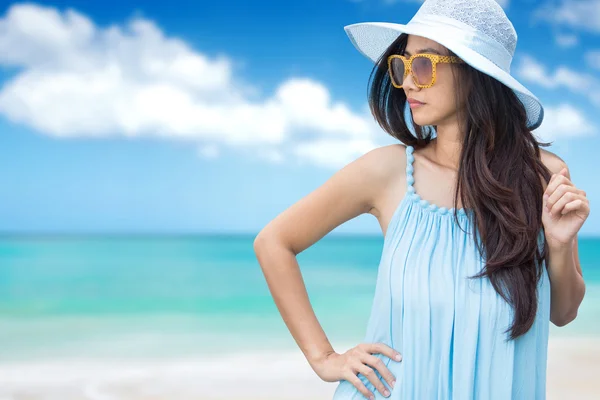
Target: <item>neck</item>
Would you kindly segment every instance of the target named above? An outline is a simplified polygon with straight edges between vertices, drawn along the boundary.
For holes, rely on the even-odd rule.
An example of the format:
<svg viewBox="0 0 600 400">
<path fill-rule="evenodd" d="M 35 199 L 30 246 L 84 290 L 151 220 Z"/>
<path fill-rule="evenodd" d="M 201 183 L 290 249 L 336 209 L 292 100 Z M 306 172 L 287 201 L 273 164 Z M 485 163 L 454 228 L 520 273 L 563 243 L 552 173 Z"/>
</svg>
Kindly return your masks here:
<svg viewBox="0 0 600 400">
<path fill-rule="evenodd" d="M 462 148 L 462 134 L 459 130 L 457 125 L 449 126 L 443 126 L 437 125 L 437 137 L 430 142 L 431 152 L 437 163 L 446 168 L 456 171 L 458 170 L 460 155 Z"/>
</svg>

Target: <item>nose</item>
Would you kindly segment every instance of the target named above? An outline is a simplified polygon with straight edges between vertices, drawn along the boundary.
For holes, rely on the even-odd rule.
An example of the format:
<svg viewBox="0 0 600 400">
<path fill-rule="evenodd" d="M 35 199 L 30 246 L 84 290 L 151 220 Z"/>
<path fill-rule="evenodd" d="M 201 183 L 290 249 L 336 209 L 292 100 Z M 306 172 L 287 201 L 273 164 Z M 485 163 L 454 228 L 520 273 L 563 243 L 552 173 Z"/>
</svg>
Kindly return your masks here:
<svg viewBox="0 0 600 400">
<path fill-rule="evenodd" d="M 408 89 L 419 91 L 421 88 L 416 85 L 415 84 L 415 80 L 414 82 L 412 75 L 412 71 L 411 73 L 406 75 L 406 76 L 402 82 L 402 88 L 403 86 L 405 92 L 408 92 Z"/>
<path fill-rule="evenodd" d="M 411 90 L 419 91 L 420 89 L 419 87 L 415 85 L 412 74 L 412 72 L 408 74 L 407 74 L 403 81 L 402 86 L 405 90 L 405 92 L 408 98 L 408 91 Z"/>
</svg>

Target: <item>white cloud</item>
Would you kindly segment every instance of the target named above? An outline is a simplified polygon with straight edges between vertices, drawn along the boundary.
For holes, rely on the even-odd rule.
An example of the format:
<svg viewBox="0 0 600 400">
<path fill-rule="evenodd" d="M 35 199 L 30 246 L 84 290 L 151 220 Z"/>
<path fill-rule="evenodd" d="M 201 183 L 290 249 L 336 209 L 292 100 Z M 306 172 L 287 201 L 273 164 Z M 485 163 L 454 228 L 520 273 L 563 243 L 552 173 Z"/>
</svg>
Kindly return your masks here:
<svg viewBox="0 0 600 400">
<path fill-rule="evenodd" d="M 270 162 L 279 163 L 294 157 L 320 166 L 338 168 L 376 147 L 378 142 L 385 141 L 387 136 L 375 122 L 368 107 L 354 113 L 346 104 L 334 101 L 324 85 L 311 79 L 293 78 L 281 83 L 272 95 L 260 101 L 251 100 L 258 90 L 242 80 L 232 60 L 223 55 L 211 57 L 194 50 L 181 40 L 167 36 L 151 21 L 136 17 L 123 26 L 98 27 L 87 17 L 73 10 L 60 12 L 56 9 L 29 4 L 13 5 L 0 21 L 0 64 L 18 68 L 16 76 L 5 82 L 0 92 L 0 113 L 11 120 L 31 127 L 44 134 L 62 138 L 122 136 L 138 138 L 156 136 L 171 140 L 185 140 L 198 146 L 198 154 L 207 158 L 219 157 L 224 146 L 234 146 Z M 594 78 L 560 67 L 549 77 L 544 67 L 531 58 L 525 58 L 521 71 L 525 78 L 551 88 L 567 87 L 571 90 L 584 90 L 593 99 Z M 581 132 L 589 130 L 579 118 L 578 111 L 561 106 L 557 110 L 568 113 L 569 119 L 582 126 Z M 546 126 L 560 124 L 545 121 L 540 130 L 548 135 L 561 135 L 560 130 L 550 130 Z M 600 104 L 599 89 L 594 98 Z"/>
<path fill-rule="evenodd" d="M 585 30 L 597 33 L 600 33 L 600 0 L 562 0 L 558 6 L 553 3 L 546 3 L 533 12 L 534 19 L 539 19 L 551 22 L 557 25 L 561 25 L 568 26 L 577 30 Z"/>
<path fill-rule="evenodd" d="M 558 66 L 552 74 L 547 68 L 530 56 L 524 55 L 521 59 L 521 63 L 516 73 L 526 81 L 532 82 L 549 89 L 559 89 L 566 88 L 574 93 L 588 96 L 592 103 L 600 108 L 600 97 L 598 93 L 600 86 L 600 81 L 594 76 L 579 73 L 563 66 Z M 592 125 L 581 110 L 569 104 L 561 104 L 557 106 L 544 106 L 544 120 L 539 128 L 535 130 L 534 134 L 544 141 L 552 141 L 558 139 L 594 135 L 598 132 L 598 128 Z"/>
<path fill-rule="evenodd" d="M 262 159 L 267 161 L 273 164 L 281 164 L 285 162 L 286 158 L 282 150 L 277 148 L 265 148 L 263 149 L 258 149 L 257 155 Z"/>
<path fill-rule="evenodd" d="M 12 121 L 29 126 L 44 134 L 62 138 L 119 136 L 136 137 L 155 136 L 204 144 L 198 151 L 204 157 L 216 157 L 220 145 L 259 148 L 263 146 L 280 146 L 267 154 L 267 159 L 280 160 L 282 147 L 305 146 L 299 149 L 310 148 L 311 137 L 340 141 L 331 157 L 336 159 L 355 152 L 355 142 L 372 142 L 375 134 L 383 136 L 369 112 L 354 113 L 346 104 L 333 101 L 327 88 L 320 83 L 309 79 L 295 78 L 281 83 L 272 96 L 260 101 L 251 100 L 250 94 L 257 92 L 235 69 L 234 60 L 222 55 L 211 57 L 193 49 L 180 39 L 166 36 L 153 22 L 142 18 L 133 18 L 123 26 L 98 27 L 88 17 L 71 9 L 61 12 L 57 9 L 28 3 L 11 6 L 0 22 L 0 64 L 18 68 L 17 76 L 5 83 L 0 92 L 0 113 Z M 304 155 L 306 151 L 300 150 L 295 154 Z"/>
<path fill-rule="evenodd" d="M 581 73 L 564 66 L 558 66 L 553 73 L 532 57 L 524 54 L 521 58 L 521 62 L 517 69 L 517 74 L 525 80 L 539 85 L 549 89 L 555 89 L 566 88 L 575 93 L 587 96 L 594 105 L 600 108 L 600 81 L 596 76 L 588 74 Z"/>
<path fill-rule="evenodd" d="M 321 139 L 314 142 L 301 144 L 295 149 L 295 153 L 303 159 L 309 160 L 313 163 L 326 167 L 339 168 L 353 160 L 377 147 L 372 141 L 363 139 L 353 139 L 349 140 L 339 139 Z"/>
<path fill-rule="evenodd" d="M 568 104 L 562 104 L 554 107 L 544 107 L 545 114 L 543 123 L 539 128 L 533 131 L 534 135 L 543 141 L 552 141 L 556 139 L 563 138 L 581 137 L 595 135 L 598 129 L 592 125 L 581 111 Z"/>
<path fill-rule="evenodd" d="M 577 36 L 572 34 L 557 34 L 555 37 L 556 42 L 559 47 L 564 48 L 570 48 L 575 46 L 578 44 L 579 40 Z"/>
</svg>

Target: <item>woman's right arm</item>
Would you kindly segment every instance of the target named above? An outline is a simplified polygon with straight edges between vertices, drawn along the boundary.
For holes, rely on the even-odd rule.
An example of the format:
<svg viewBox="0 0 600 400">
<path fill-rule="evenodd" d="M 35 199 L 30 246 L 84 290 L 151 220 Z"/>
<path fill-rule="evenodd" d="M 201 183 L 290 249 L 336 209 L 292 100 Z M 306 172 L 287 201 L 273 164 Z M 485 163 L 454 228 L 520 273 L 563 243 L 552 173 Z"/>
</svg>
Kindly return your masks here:
<svg viewBox="0 0 600 400">
<path fill-rule="evenodd" d="M 313 369 L 324 381 L 349 380 L 367 396 L 368 391 L 356 376 L 356 372 L 361 372 L 371 380 L 374 371 L 365 365 L 358 365 L 359 361 L 372 364 L 390 384 L 395 379 L 379 358 L 368 354 L 372 351 L 394 358 L 398 353 L 383 344 L 361 344 L 341 357 L 335 352 L 317 319 L 309 301 L 296 256 L 341 224 L 364 213 L 376 213 L 379 202 L 391 179 L 402 173 L 391 166 L 403 165 L 403 161 L 397 159 L 404 154 L 395 144 L 378 148 L 367 153 L 338 171 L 321 186 L 281 213 L 261 230 L 254 242 L 254 250 L 271 293 L 283 320 Z M 375 387 L 383 393 L 386 389 L 378 379 Z"/>
</svg>

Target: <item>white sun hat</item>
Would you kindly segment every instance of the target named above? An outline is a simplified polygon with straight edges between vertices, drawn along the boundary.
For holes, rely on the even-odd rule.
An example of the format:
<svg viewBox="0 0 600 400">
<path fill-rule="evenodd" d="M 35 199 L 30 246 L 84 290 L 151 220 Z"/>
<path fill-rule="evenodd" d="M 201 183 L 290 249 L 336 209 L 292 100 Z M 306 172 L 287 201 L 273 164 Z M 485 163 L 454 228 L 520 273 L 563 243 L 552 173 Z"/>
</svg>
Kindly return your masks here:
<svg viewBox="0 0 600 400">
<path fill-rule="evenodd" d="M 402 24 L 387 22 L 365 22 L 348 25 L 343 28 L 354 46 L 364 55 L 376 63 L 390 45 L 403 33 L 425 37 L 445 46 L 472 67 L 496 79 L 513 90 L 524 106 L 527 114 L 527 126 L 531 131 L 541 125 L 544 115 L 544 110 L 540 100 L 509 73 L 517 42 L 517 33 L 501 6 L 494 0 L 426 0 L 407 24 Z"/>
</svg>

